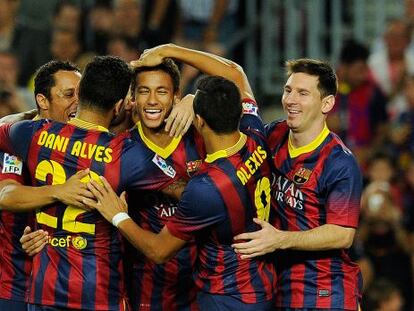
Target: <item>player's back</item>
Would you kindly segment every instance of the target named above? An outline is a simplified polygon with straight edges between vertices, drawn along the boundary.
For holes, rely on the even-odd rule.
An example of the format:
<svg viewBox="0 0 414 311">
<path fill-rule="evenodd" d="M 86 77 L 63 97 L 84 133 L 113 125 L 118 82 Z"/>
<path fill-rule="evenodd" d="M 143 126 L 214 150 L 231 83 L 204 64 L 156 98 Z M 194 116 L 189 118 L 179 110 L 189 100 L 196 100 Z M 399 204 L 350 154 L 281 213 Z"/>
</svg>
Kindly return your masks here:
<svg viewBox="0 0 414 311">
<path fill-rule="evenodd" d="M 177 213 L 177 218 L 167 225 L 171 233 L 185 240 L 194 232 L 199 250 L 198 263 L 195 274 L 196 283 L 201 290 L 207 293 L 230 296 L 246 303 L 255 303 L 267 301 L 272 298 L 275 274 L 273 264 L 264 258 L 241 260 L 231 246 L 235 235 L 249 231 L 256 231 L 259 227 L 252 221 L 255 216 L 267 221 L 270 210 L 270 169 L 263 137 L 257 134 L 242 135 L 238 143 L 229 150 L 223 150 L 206 157 L 206 163 L 195 176 L 189 182 L 181 200 L 180 208 Z"/>
<path fill-rule="evenodd" d="M 125 296 L 124 289 L 122 255 L 122 246 L 119 232 L 96 211 L 87 211 L 61 204 L 54 204 L 43 208 L 36 214 L 37 223 L 50 234 L 49 243 L 34 259 L 32 279 L 28 302 L 34 303 L 87 310 L 122 310 Z M 157 176 L 157 166 L 149 165 L 138 144 L 128 139 L 129 134 L 114 136 L 105 129 L 83 121 L 76 119 L 67 124 L 46 121 L 26 122 L 12 126 L 9 131 L 10 143 L 15 151 L 27 162 L 34 185 L 55 184 L 63 183 L 79 170 L 90 168 L 89 178 L 99 180 L 100 174 L 106 178 L 117 193 L 132 187 L 154 189 L 170 177 Z"/>
</svg>

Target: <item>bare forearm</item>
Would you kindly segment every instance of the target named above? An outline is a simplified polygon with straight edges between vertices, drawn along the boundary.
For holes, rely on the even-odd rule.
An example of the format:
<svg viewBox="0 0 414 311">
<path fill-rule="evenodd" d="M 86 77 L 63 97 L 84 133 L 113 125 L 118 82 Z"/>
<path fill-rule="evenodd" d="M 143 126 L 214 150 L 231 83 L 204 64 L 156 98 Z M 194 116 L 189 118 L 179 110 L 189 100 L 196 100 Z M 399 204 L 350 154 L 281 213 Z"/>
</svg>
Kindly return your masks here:
<svg viewBox="0 0 414 311">
<path fill-rule="evenodd" d="M 221 76 L 234 82 L 239 88 L 242 94 L 242 97 L 253 97 L 252 92 L 246 76 L 241 66 L 232 61 L 210 53 L 189 49 L 171 44 L 163 46 L 162 57 L 170 57 L 190 65 L 207 74 Z"/>
<path fill-rule="evenodd" d="M 46 205 L 53 203 L 57 201 L 56 194 L 54 186 L 49 186 L 35 187 L 25 186 L 15 182 L 9 182 L 5 181 L 7 182 L 0 184 L 0 209 L 4 210 L 15 211 L 26 211 L 35 209 L 40 207 Z"/>
<path fill-rule="evenodd" d="M 282 233 L 285 235 L 281 247 L 283 249 L 290 249 L 312 251 L 317 251 L 335 249 L 349 248 L 352 244 L 353 238 L 355 233 L 355 229 L 342 227 L 337 225 L 327 224 L 310 230 L 302 231 L 286 231 Z"/>
<path fill-rule="evenodd" d="M 166 241 L 164 241 L 160 235 L 143 229 L 139 226 L 131 219 L 127 219 L 119 224 L 118 228 L 123 236 L 137 249 L 141 252 L 148 258 L 152 261 L 158 264 L 166 262 L 169 259 L 175 254 L 175 250 L 171 248 Z"/>
</svg>

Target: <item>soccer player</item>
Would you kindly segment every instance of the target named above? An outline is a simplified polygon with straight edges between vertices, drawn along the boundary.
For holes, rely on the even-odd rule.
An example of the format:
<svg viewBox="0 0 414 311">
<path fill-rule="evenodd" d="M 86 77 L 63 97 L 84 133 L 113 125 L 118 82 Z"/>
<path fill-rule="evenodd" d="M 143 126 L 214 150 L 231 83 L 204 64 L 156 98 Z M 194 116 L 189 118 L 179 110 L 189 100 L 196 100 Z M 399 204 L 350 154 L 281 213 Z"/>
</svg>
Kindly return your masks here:
<svg viewBox="0 0 414 311">
<path fill-rule="evenodd" d="M 68 204 L 74 204 L 76 201 L 70 201 L 71 197 L 75 199 L 79 196 L 79 184 L 74 188 L 74 184 L 79 183 L 81 178 L 88 172 L 75 175 L 66 185 L 39 187 L 35 188 L 22 185 L 30 183 L 22 162 L 19 158 L 11 154 L 0 152 L 0 225 L 2 229 L 0 240 L 4 251 L 0 254 L 0 309 L 12 311 L 26 311 L 25 294 L 31 269 L 31 259 L 23 251 L 19 243 L 19 239 L 26 225 L 30 224 L 34 214 L 30 213 L 14 213 L 10 211 L 26 211 L 61 200 Z M 66 122 L 72 112 L 76 110 L 77 100 L 76 89 L 80 79 L 80 71 L 70 63 L 57 61 L 51 61 L 39 68 L 35 78 L 35 97 L 38 108 L 38 118 L 49 118 L 62 122 Z"/>
<path fill-rule="evenodd" d="M 204 145 L 199 134 L 193 127 L 184 136 L 171 139 L 164 130 L 163 121 L 167 115 L 170 120 L 169 112 L 174 101 L 178 98 L 179 82 L 179 72 L 169 57 L 190 65 L 205 73 L 221 75 L 235 80 L 245 97 L 244 103 L 246 116 L 242 119 L 247 120 L 251 114 L 257 114 L 257 108 L 251 95 L 251 91 L 244 73 L 241 67 L 228 60 L 223 59 L 215 55 L 168 44 L 157 47 L 146 51 L 144 56 L 136 64 L 136 69 L 135 98 L 138 116 L 137 131 L 134 131 L 134 139 L 140 140 L 153 150 L 178 172 L 182 172 L 183 176 L 188 180 L 198 169 L 205 156 Z M 135 258 L 133 271 L 135 276 L 131 282 L 134 288 L 130 296 L 134 310 L 190 310 L 189 302 L 195 301 L 195 288 L 191 275 L 195 257 L 194 243 L 190 242 L 172 258 L 164 264 L 155 264 L 138 251 Z M 166 223 L 175 214 L 178 207 L 178 201 L 157 192 L 134 192 L 128 193 L 129 212 L 134 220 L 145 229 L 158 233 Z M 254 115 L 255 125 L 263 128 L 262 124 Z M 254 126 L 252 122 L 248 126 Z"/>
<path fill-rule="evenodd" d="M 135 69 L 132 85 L 136 106 L 134 118 L 137 126 L 131 131 L 131 138 L 146 146 L 153 154 L 152 159 L 158 166 L 163 167 L 166 173 L 173 175 L 179 175 L 186 180 L 197 171 L 205 155 L 204 145 L 200 136 L 192 127 L 184 136 L 171 137 L 165 129 L 165 118 L 170 119 L 173 105 L 178 101 L 179 93 L 180 74 L 177 65 L 170 59 L 166 59 L 155 66 L 143 66 Z M 190 242 L 172 258 L 164 264 L 154 264 L 132 246 L 125 254 L 132 263 L 132 275 L 128 278 L 129 288 L 129 294 L 132 310 L 197 310 L 195 303 L 196 290 L 192 277 L 192 270 L 196 257 L 196 248 L 194 242 Z M 134 220 L 143 227 L 157 234 L 174 215 L 177 209 L 178 200 L 159 191 L 143 190 L 128 191 L 128 200 L 130 213 Z M 176 183 L 178 195 L 185 185 L 178 187 Z"/>
<path fill-rule="evenodd" d="M 126 217 L 117 225 L 121 232 L 132 244 L 152 260 L 158 263 L 167 261 L 188 241 L 195 239 L 199 250 L 197 264 L 194 275 L 196 284 L 200 290 L 197 299 L 201 310 L 268 310 L 272 307 L 274 270 L 273 263 L 263 258 L 252 260 L 241 260 L 231 247 L 233 236 L 244 231 L 257 230 L 252 217 L 259 217 L 267 221 L 270 210 L 270 167 L 263 134 L 253 129 L 245 129 L 245 133 L 238 130 L 242 109 L 239 89 L 234 83 L 222 77 L 212 76 L 200 81 L 194 100 L 194 111 L 196 115 L 194 125 L 204 140 L 207 152 L 206 163 L 192 178 L 186 186 L 174 218 L 167 222 L 158 235 L 144 230 L 126 215 L 126 203 L 117 197 L 108 183 L 104 182 L 104 188 L 92 180 L 89 184 L 99 203 L 92 200 L 85 199 L 91 206 L 99 210 L 107 220 Z M 256 117 L 251 120 L 252 127 L 261 120 Z M 245 87 L 242 94 L 249 93 Z M 193 100 L 191 96 L 183 100 Z"/>
<path fill-rule="evenodd" d="M 329 310 L 357 310 L 361 292 L 361 277 L 359 267 L 349 258 L 347 249 L 351 246 L 358 222 L 362 181 L 361 174 L 354 156 L 334 133 L 330 132 L 325 123 L 327 113 L 333 108 L 337 89 L 337 79 L 332 67 L 324 62 L 308 59 L 299 59 L 287 62 L 287 72 L 288 78 L 284 88 L 282 104 L 287 117 L 285 121 L 271 123 L 267 128 L 267 138 L 274 166 L 273 174 L 275 178 L 272 187 L 272 197 L 277 215 L 272 225 L 261 220 L 254 220 L 263 228 L 258 231 L 238 235 L 234 239 L 248 241 L 234 244 L 235 250 L 245 258 L 251 258 L 276 251 L 275 263 L 277 272 L 276 306 L 277 310 Z"/>
<path fill-rule="evenodd" d="M 96 57 L 86 68 L 79 85 L 79 102 L 77 116 L 66 124 L 42 120 L 38 121 L 26 121 L 0 127 L 0 149 L 14 152 L 26 162 L 35 185 L 51 184 L 63 184 L 66 179 L 82 169 L 89 168 L 90 179 L 104 174 L 118 192 L 132 188 L 158 189 L 174 181 L 174 177 L 169 176 L 148 157 L 148 152 L 139 144 L 130 140 L 128 132 L 115 137 L 106 130 L 113 121 L 118 122 L 122 113 L 131 79 L 131 73 L 127 65 L 119 58 L 111 57 Z M 123 279 L 122 246 L 118 231 L 111 226 L 96 212 L 90 212 L 61 204 L 55 204 L 42 209 L 36 216 L 37 223 L 51 235 L 49 243 L 34 259 L 32 276 L 28 294 L 29 304 L 28 310 L 47 310 L 51 307 L 59 309 L 100 310 L 126 310 Z"/>
</svg>

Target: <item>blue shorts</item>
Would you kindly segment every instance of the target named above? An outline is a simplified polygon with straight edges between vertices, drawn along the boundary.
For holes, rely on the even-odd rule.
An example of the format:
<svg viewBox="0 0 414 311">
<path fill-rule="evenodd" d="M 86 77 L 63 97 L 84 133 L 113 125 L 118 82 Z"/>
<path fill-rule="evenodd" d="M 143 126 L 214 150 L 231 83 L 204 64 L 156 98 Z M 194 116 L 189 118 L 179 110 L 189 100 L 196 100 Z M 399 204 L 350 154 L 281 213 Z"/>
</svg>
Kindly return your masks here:
<svg viewBox="0 0 414 311">
<path fill-rule="evenodd" d="M 273 310 L 273 301 L 271 300 L 263 302 L 250 304 L 244 303 L 238 299 L 234 297 L 224 295 L 220 295 L 208 294 L 200 291 L 197 295 L 197 301 L 199 305 L 201 311 L 235 311 L 233 310 L 242 311 L 262 311 Z"/>
<path fill-rule="evenodd" d="M 26 302 L 22 301 L 18 301 L 5 299 L 0 298 L 0 310 L 13 311 L 27 311 L 27 306 Z"/>
</svg>

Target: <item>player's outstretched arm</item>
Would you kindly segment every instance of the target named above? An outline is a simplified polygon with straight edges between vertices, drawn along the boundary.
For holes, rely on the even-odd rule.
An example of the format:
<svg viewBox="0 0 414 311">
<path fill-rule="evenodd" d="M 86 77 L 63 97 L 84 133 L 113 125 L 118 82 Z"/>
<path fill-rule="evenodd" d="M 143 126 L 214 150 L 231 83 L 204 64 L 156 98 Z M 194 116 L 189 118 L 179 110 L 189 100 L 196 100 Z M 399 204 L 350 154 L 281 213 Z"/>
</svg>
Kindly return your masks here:
<svg viewBox="0 0 414 311">
<path fill-rule="evenodd" d="M 287 249 L 311 251 L 322 251 L 324 250 L 350 248 L 355 233 L 355 229 L 332 224 L 326 224 L 310 230 L 302 231 L 282 231 L 275 228 L 267 222 L 257 219 L 253 220 L 263 228 L 255 232 L 244 233 L 234 237 L 235 241 L 243 240 L 248 242 L 239 242 L 232 245 L 236 252 L 241 254 L 241 258 L 250 258 L 263 255 L 281 249 Z"/>
<path fill-rule="evenodd" d="M 155 66 L 161 63 L 164 58 L 172 58 L 192 66 L 204 73 L 210 75 L 215 75 L 223 77 L 234 82 L 239 87 L 242 98 L 253 98 L 253 93 L 250 85 L 242 67 L 236 63 L 228 59 L 209 53 L 182 47 L 172 44 L 164 44 L 145 51 L 141 55 L 139 60 L 131 62 L 131 65 L 136 67 L 143 66 Z"/>
<path fill-rule="evenodd" d="M 83 198 L 88 197 L 90 198 L 94 196 L 88 189 L 85 182 L 82 182 L 82 179 L 88 176 L 89 170 L 84 170 L 78 172 L 70 178 L 63 184 L 59 185 L 44 186 L 38 187 L 25 186 L 11 179 L 4 180 L 0 182 L 0 210 L 19 211 L 26 211 L 31 210 L 59 201 L 65 204 L 81 208 L 87 208 L 83 203 Z"/>
<path fill-rule="evenodd" d="M 17 113 L 5 116 L 0 119 L 0 124 L 3 123 L 14 123 L 20 121 L 26 120 L 30 120 L 34 118 L 37 114 L 38 113 L 37 109 L 33 109 L 31 110 Z"/>
<path fill-rule="evenodd" d="M 37 230 L 33 232 L 29 226 L 26 226 L 23 233 L 22 237 L 20 238 L 20 242 L 24 251 L 30 256 L 33 256 L 40 252 L 48 242 L 48 234 L 46 231 L 42 230 Z"/>
<path fill-rule="evenodd" d="M 180 249 L 184 246 L 186 242 L 171 235 L 165 226 L 160 233 L 156 234 L 152 232 L 143 229 L 136 224 L 127 214 L 128 207 L 125 198 L 125 192 L 119 197 L 114 191 L 111 186 L 104 177 L 101 177 L 102 185 L 92 179 L 87 185 L 95 197 L 95 200 L 88 199 L 84 199 L 84 203 L 97 210 L 101 213 L 103 217 L 119 229 L 121 233 L 132 245 L 143 253 L 148 258 L 158 264 L 166 262 L 169 259 Z"/>
</svg>

